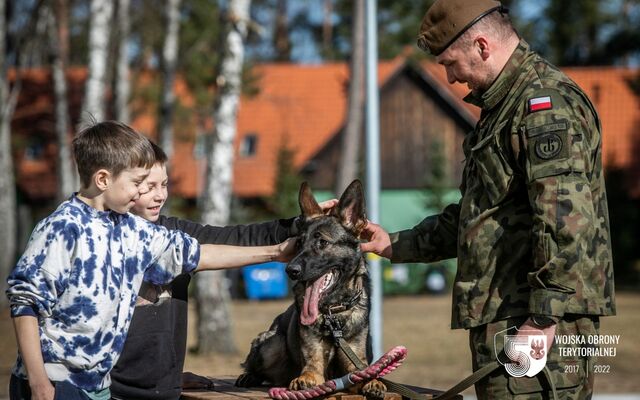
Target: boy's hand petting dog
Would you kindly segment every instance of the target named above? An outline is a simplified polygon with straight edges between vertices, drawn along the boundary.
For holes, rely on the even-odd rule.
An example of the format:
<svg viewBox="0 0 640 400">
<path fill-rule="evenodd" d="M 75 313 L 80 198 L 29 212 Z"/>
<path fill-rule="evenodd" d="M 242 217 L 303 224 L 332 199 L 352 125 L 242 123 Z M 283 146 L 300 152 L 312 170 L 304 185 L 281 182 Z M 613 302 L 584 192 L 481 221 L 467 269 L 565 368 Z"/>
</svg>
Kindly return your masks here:
<svg viewBox="0 0 640 400">
<path fill-rule="evenodd" d="M 331 199 L 318 203 L 318 204 L 324 213 L 326 215 L 330 214 L 334 207 L 338 205 L 339 202 L 338 199 Z"/>
<path fill-rule="evenodd" d="M 276 261 L 287 263 L 295 256 L 297 247 L 296 244 L 297 238 L 293 237 L 277 245 L 277 254 L 275 258 L 275 262 Z"/>
<path fill-rule="evenodd" d="M 189 372 L 183 372 L 182 377 L 182 388 L 186 390 L 214 390 L 214 384 L 212 380 L 206 377 L 202 376 Z"/>
</svg>

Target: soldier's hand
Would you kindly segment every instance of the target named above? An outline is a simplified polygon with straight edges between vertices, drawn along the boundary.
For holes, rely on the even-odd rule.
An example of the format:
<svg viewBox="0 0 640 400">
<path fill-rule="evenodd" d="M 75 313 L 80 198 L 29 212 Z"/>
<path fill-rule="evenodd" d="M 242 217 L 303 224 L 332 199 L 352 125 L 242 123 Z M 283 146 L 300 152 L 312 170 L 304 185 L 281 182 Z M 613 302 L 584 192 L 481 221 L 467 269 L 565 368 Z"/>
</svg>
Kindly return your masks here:
<svg viewBox="0 0 640 400">
<path fill-rule="evenodd" d="M 377 255 L 390 259 L 392 256 L 392 252 L 391 243 L 389 235 L 381 226 L 370 221 L 367 221 L 367 224 L 364 228 L 360 237 L 368 241 L 360 244 L 362 252 L 372 252 Z"/>
<path fill-rule="evenodd" d="M 554 340 L 557 325 L 555 323 L 545 327 L 541 327 L 537 325 L 533 322 L 531 318 L 528 318 L 521 326 L 518 331 L 518 336 L 527 336 L 528 333 L 524 331 L 542 331 L 545 335 L 547 339 L 547 346 L 546 350 L 548 355 Z"/>
</svg>

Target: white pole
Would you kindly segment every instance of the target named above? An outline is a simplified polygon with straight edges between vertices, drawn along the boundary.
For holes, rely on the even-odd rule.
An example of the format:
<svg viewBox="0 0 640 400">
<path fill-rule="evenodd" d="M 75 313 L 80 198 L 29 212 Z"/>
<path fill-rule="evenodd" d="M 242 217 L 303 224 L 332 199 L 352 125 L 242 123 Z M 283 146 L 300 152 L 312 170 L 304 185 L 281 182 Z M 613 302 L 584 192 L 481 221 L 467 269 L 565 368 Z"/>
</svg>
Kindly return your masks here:
<svg viewBox="0 0 640 400">
<path fill-rule="evenodd" d="M 379 133 L 379 93 L 377 79 L 378 56 L 377 51 L 377 37 L 376 0 L 366 0 L 366 7 L 366 111 L 366 145 L 367 177 L 366 181 L 367 197 L 367 210 L 368 218 L 375 223 L 379 223 L 380 164 Z M 372 286 L 372 307 L 370 317 L 370 329 L 372 340 L 373 359 L 379 358 L 382 354 L 382 279 L 380 259 L 370 252 L 369 263 L 369 268 L 371 272 Z"/>
</svg>

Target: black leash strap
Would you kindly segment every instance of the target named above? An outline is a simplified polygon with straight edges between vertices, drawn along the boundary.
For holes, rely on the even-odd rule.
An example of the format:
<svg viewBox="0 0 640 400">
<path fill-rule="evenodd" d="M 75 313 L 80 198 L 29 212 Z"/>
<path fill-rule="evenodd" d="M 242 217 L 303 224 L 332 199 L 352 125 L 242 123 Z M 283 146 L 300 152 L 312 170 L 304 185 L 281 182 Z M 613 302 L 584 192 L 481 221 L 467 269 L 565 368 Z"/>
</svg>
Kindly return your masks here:
<svg viewBox="0 0 640 400">
<path fill-rule="evenodd" d="M 450 399 L 457 395 L 464 390 L 468 388 L 502 366 L 497 360 L 491 363 L 486 365 L 464 379 L 460 382 L 449 389 L 445 392 L 433 398 L 435 400 L 445 400 Z"/>
</svg>

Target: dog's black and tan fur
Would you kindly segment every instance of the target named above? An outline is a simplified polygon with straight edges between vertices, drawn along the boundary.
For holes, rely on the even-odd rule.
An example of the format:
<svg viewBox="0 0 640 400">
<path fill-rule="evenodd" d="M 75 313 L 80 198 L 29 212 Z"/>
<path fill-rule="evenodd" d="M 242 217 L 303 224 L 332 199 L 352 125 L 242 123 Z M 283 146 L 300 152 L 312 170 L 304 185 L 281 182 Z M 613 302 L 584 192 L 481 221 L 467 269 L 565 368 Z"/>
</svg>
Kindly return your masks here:
<svg viewBox="0 0 640 400">
<path fill-rule="evenodd" d="M 300 189 L 299 202 L 303 217 L 298 243 L 299 248 L 296 257 L 287 265 L 286 272 L 296 283 L 293 288 L 295 303 L 275 319 L 268 331 L 261 333 L 252 343 L 251 349 L 244 364 L 245 373 L 238 378 L 236 385 L 245 387 L 266 384 L 278 386 L 287 386 L 293 390 L 309 388 L 330 379 L 342 376 L 357 369 L 336 345 L 325 323 L 325 317 L 331 309 L 342 325 L 343 337 L 360 359 L 367 361 L 367 338 L 369 329 L 370 285 L 367 268 L 360 249 L 358 237 L 366 222 L 363 191 L 360 181 L 354 181 L 344 192 L 337 206 L 330 215 L 324 215 L 305 182 Z M 374 380 L 361 387 L 363 394 L 373 398 L 383 398 L 386 388 L 381 382 Z"/>
</svg>

